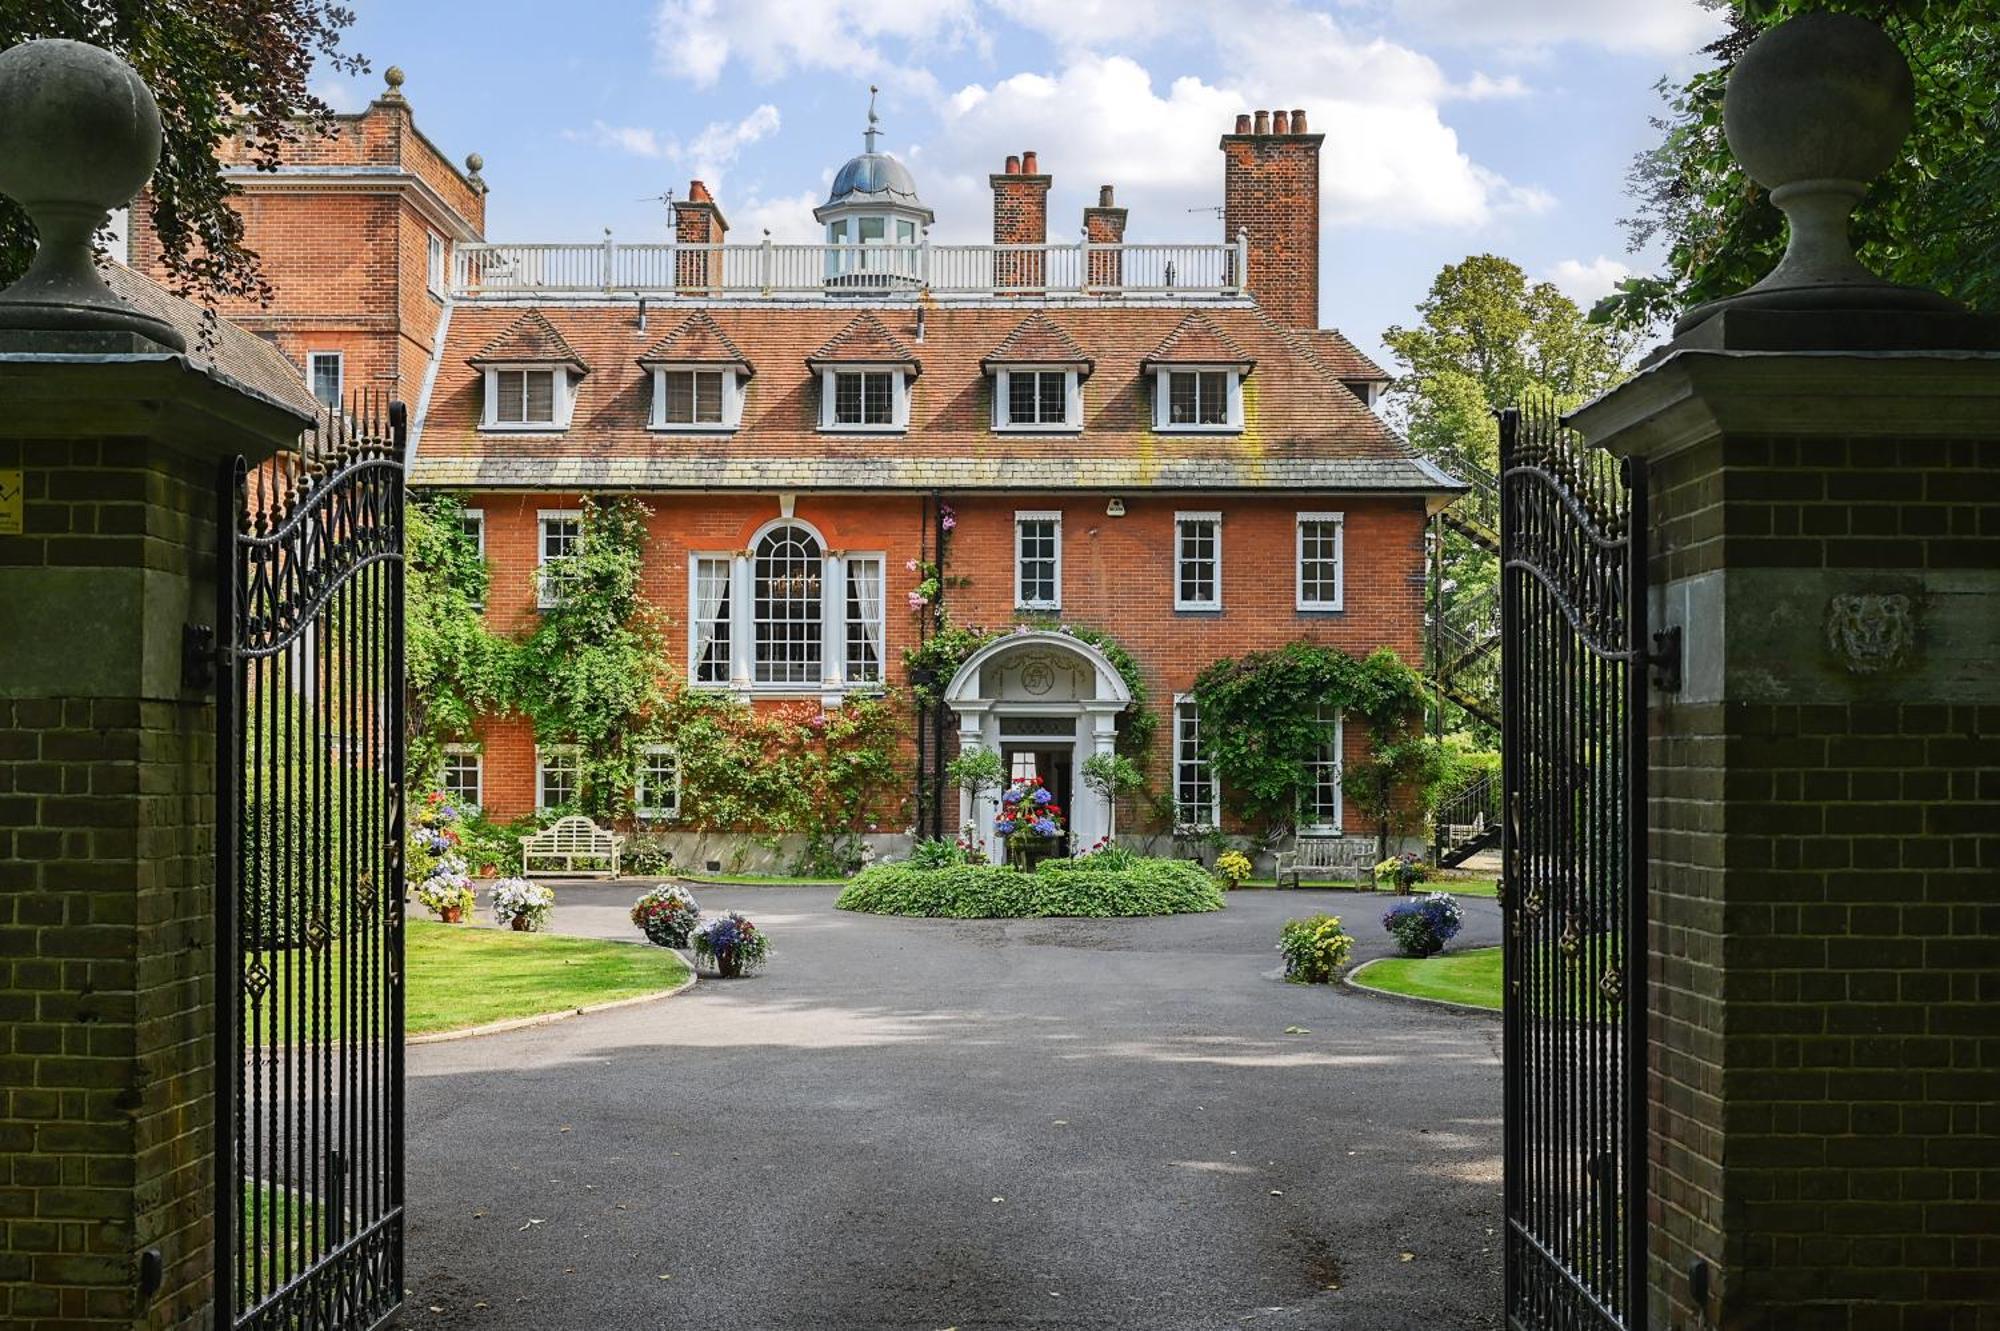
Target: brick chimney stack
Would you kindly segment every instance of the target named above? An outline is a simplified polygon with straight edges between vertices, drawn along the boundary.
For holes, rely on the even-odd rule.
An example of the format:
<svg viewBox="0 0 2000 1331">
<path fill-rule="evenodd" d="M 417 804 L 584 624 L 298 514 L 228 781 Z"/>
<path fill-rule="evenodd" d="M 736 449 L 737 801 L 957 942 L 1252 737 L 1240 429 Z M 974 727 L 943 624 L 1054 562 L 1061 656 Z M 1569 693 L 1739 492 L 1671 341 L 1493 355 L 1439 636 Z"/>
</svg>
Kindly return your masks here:
<svg viewBox="0 0 2000 1331">
<path fill-rule="evenodd" d="M 1114 187 L 1108 184 L 1100 187 L 1098 204 L 1084 210 L 1084 233 L 1086 241 L 1093 245 L 1123 245 L 1129 210 L 1114 205 Z M 1122 286 L 1122 251 L 1090 253 L 1087 280 L 1091 288 L 1116 288 Z"/>
<path fill-rule="evenodd" d="M 1221 137 L 1220 146 L 1225 156 L 1224 238 L 1233 243 L 1240 230 L 1249 236 L 1249 257 L 1246 287 L 1259 304 L 1284 326 L 1307 330 L 1318 327 L 1319 285 L 1319 163 L 1324 134 L 1308 133 L 1306 111 L 1295 109 L 1237 115 L 1234 132 Z"/>
<path fill-rule="evenodd" d="M 728 225 L 716 201 L 702 180 L 690 181 L 686 198 L 672 202 L 676 244 L 683 247 L 718 245 L 723 244 Z M 720 257 L 694 248 L 683 248 L 676 256 L 676 283 L 682 289 L 707 290 L 711 285 L 710 277 L 712 261 L 718 279 L 720 275 Z"/>
<path fill-rule="evenodd" d="M 1017 157 L 1008 155 L 1005 171 L 990 176 L 994 205 L 993 244 L 998 245 L 1042 245 L 1047 243 L 1047 200 L 1052 177 L 1039 173 L 1037 153 L 1029 149 Z M 1004 253 L 995 255 L 995 286 L 1000 289 L 1039 290 L 1045 286 L 1045 256 L 1042 252 Z"/>
</svg>

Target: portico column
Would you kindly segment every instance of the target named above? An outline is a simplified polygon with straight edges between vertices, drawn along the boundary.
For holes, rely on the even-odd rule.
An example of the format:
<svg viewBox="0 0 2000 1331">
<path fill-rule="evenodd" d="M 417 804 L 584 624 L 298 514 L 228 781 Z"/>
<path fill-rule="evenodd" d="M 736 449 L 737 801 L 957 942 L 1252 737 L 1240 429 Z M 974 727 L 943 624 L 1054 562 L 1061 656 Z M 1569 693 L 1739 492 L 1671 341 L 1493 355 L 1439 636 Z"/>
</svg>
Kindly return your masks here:
<svg viewBox="0 0 2000 1331">
<path fill-rule="evenodd" d="M 1081 799 L 1081 792 L 1088 789 L 1082 782 L 1082 765 L 1086 758 L 1115 752 L 1117 717 L 1123 709 L 1122 702 L 1086 703 L 1083 708 L 1090 728 L 1087 740 L 1088 753 L 1083 752 L 1085 745 L 1080 744 L 1076 772 L 1079 803 L 1089 812 L 1090 820 L 1075 827 L 1079 849 L 1085 849 L 1107 834 L 1112 824 L 1111 798 L 1091 790 L 1087 803 Z"/>
<path fill-rule="evenodd" d="M 733 686 L 741 692 L 751 689 L 754 676 L 755 629 L 754 620 L 755 588 L 753 559 L 748 553 L 739 553 L 731 559 L 730 615 L 731 675 Z"/>
<path fill-rule="evenodd" d="M 992 715 L 985 704 L 958 704 L 959 738 L 959 752 L 964 753 L 972 749 L 985 747 L 985 732 Z M 977 798 L 963 787 L 959 789 L 959 827 L 961 831 L 972 829 L 979 831 L 990 858 L 993 854 L 992 837 L 989 822 L 984 816 L 982 798 Z"/>
</svg>

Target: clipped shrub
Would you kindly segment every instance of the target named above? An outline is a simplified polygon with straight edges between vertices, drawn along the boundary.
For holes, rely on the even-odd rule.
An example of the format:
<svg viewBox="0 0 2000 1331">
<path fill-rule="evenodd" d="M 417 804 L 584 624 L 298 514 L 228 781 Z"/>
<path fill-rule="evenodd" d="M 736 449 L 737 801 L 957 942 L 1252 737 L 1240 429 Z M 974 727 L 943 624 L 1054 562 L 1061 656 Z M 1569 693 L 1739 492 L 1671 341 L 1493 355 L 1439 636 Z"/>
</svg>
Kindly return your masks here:
<svg viewBox="0 0 2000 1331">
<path fill-rule="evenodd" d="M 1181 861 L 1146 858 L 1119 870 L 1096 867 L 1089 858 L 1045 861 L 1032 873 L 1007 867 L 970 865 L 925 871 L 905 865 L 878 866 L 856 876 L 835 902 L 838 908 L 860 912 L 946 918 L 1101 917 L 1158 915 L 1216 910 L 1224 905 L 1221 890 L 1201 867 Z"/>
<path fill-rule="evenodd" d="M 1329 914 L 1319 914 L 1305 919 L 1288 921 L 1282 927 L 1277 948 L 1283 957 L 1285 978 L 1293 983 L 1329 983 L 1347 961 L 1352 949 L 1353 939 L 1344 931 L 1340 918 Z"/>
<path fill-rule="evenodd" d="M 343 814 L 338 801 L 324 805 L 312 797 L 313 776 L 294 771 L 287 777 L 262 776 L 263 798 L 247 801 L 240 866 L 243 886 L 238 906 L 238 927 L 245 946 L 255 950 L 297 948 L 311 940 L 310 924 L 318 918 L 329 937 L 344 933 L 344 874 L 340 862 L 344 854 L 359 854 L 359 848 L 346 846 L 342 839 Z"/>
<path fill-rule="evenodd" d="M 1411 957 L 1426 957 L 1442 951 L 1446 943 L 1460 931 L 1463 921 L 1462 909 L 1450 894 L 1441 892 L 1395 903 L 1382 916 L 1383 926 L 1394 937 L 1404 954 Z"/>
</svg>

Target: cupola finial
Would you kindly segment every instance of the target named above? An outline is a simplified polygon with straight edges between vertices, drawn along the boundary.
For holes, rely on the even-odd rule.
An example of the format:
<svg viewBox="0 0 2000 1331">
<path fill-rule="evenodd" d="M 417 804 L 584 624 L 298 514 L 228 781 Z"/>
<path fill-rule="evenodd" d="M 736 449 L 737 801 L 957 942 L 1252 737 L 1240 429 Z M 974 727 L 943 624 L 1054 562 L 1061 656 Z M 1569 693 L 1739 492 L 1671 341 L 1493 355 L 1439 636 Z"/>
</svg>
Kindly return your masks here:
<svg viewBox="0 0 2000 1331">
<path fill-rule="evenodd" d="M 870 101 L 868 111 L 868 126 L 864 134 L 865 151 L 872 154 L 877 151 L 877 139 L 880 133 L 878 126 L 879 120 L 876 110 L 876 97 L 879 90 L 878 85 L 870 85 Z"/>
</svg>

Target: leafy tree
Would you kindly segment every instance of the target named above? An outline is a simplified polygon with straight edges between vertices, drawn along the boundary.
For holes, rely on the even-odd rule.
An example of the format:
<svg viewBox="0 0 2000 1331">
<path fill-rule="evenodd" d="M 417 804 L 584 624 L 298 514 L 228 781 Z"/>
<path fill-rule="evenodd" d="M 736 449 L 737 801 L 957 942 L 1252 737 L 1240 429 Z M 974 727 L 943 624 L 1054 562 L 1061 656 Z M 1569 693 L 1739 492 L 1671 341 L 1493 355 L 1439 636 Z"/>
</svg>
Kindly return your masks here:
<svg viewBox="0 0 2000 1331">
<path fill-rule="evenodd" d="M 1123 796 L 1139 790 L 1145 783 L 1145 774 L 1136 764 L 1122 754 L 1110 753 L 1096 753 L 1083 763 L 1082 774 L 1086 786 L 1106 799 L 1110 815 L 1110 824 L 1107 830 L 1107 836 L 1116 837 L 1117 802 Z"/>
<path fill-rule="evenodd" d="M 446 743 L 469 736 L 478 714 L 505 706 L 511 698 L 513 683 L 513 645 L 487 630 L 482 609 L 488 586 L 487 568 L 475 537 L 464 528 L 461 502 L 457 495 L 441 494 L 412 500 L 406 507 L 405 657 L 408 788 L 429 790 Z"/>
<path fill-rule="evenodd" d="M 1723 131 L 1723 97 L 1728 75 L 1757 34 L 1803 12 L 1820 9 L 1857 14 L 1880 23 L 1908 59 L 1916 85 L 1913 130 L 1897 162 L 1869 187 L 1850 228 L 1861 260 L 1892 281 L 1934 288 L 1987 312 L 2000 307 L 2000 156 L 1992 148 L 2000 136 L 2000 0 L 1736 0 L 1703 0 L 1727 11 L 1729 30 L 1703 51 L 1714 63 L 1680 84 L 1660 83 L 1669 111 L 1654 121 L 1662 141 L 1637 156 L 1627 181 L 1638 208 L 1626 224 L 1632 249 L 1664 242 L 1668 258 L 1661 274 L 1627 279 L 1593 314 L 1632 329 L 1648 327 L 1689 307 L 1743 290 L 1767 274 L 1783 252 L 1787 232 L 1782 214 L 1730 156 Z"/>
<path fill-rule="evenodd" d="M 643 594 L 642 579 L 647 509 L 633 496 L 583 500 L 579 553 L 541 571 L 553 579 L 554 603 L 543 610 L 538 624 L 518 648 L 515 691 L 518 706 L 533 720 L 538 742 L 576 744 L 581 752 L 583 810 L 594 815 L 625 814 L 636 783 L 638 749 L 654 735 L 668 699 L 662 676 L 669 658 L 663 618 Z"/>
<path fill-rule="evenodd" d="M 1581 309 L 1550 282 L 1534 282 L 1511 260 L 1488 254 L 1472 256 L 1441 271 L 1417 309 L 1418 321 L 1383 334 L 1402 371 L 1390 390 L 1389 413 L 1419 451 L 1459 477 L 1476 482 L 1498 471 L 1498 425 L 1495 413 L 1531 396 L 1550 397 L 1562 408 L 1577 405 L 1618 382 L 1638 341 L 1638 334 L 1590 324 Z M 1464 626 L 1473 637 L 1482 637 L 1497 614 L 1498 562 L 1494 552 L 1460 526 L 1444 526 L 1439 597 L 1446 623 Z M 1456 502 L 1453 513 L 1490 537 L 1498 528 L 1497 495 L 1489 485 L 1476 484 L 1474 491 Z M 1467 692 L 1491 699 L 1497 691 L 1498 654 L 1491 652 L 1454 679 Z M 1449 707 L 1453 724 L 1476 724 Z"/>
<path fill-rule="evenodd" d="M 268 302 L 271 294 L 255 252 L 245 246 L 243 222 L 228 202 L 233 191 L 221 174 L 216 153 L 226 139 L 241 135 L 251 158 L 262 169 L 274 169 L 285 145 L 330 130 L 331 109 L 308 89 L 316 64 L 326 73 L 359 73 L 369 68 L 366 59 L 341 50 L 342 35 L 355 19 L 351 9 L 325 0 L 0 0 L 0 50 L 37 38 L 71 38 L 105 47 L 125 59 L 149 84 L 161 109 L 163 155 L 149 185 L 150 217 L 175 289 L 209 299 L 230 295 Z M 0 196 L 0 286 L 23 273 L 34 249 L 34 227 L 12 201 Z"/>
</svg>

